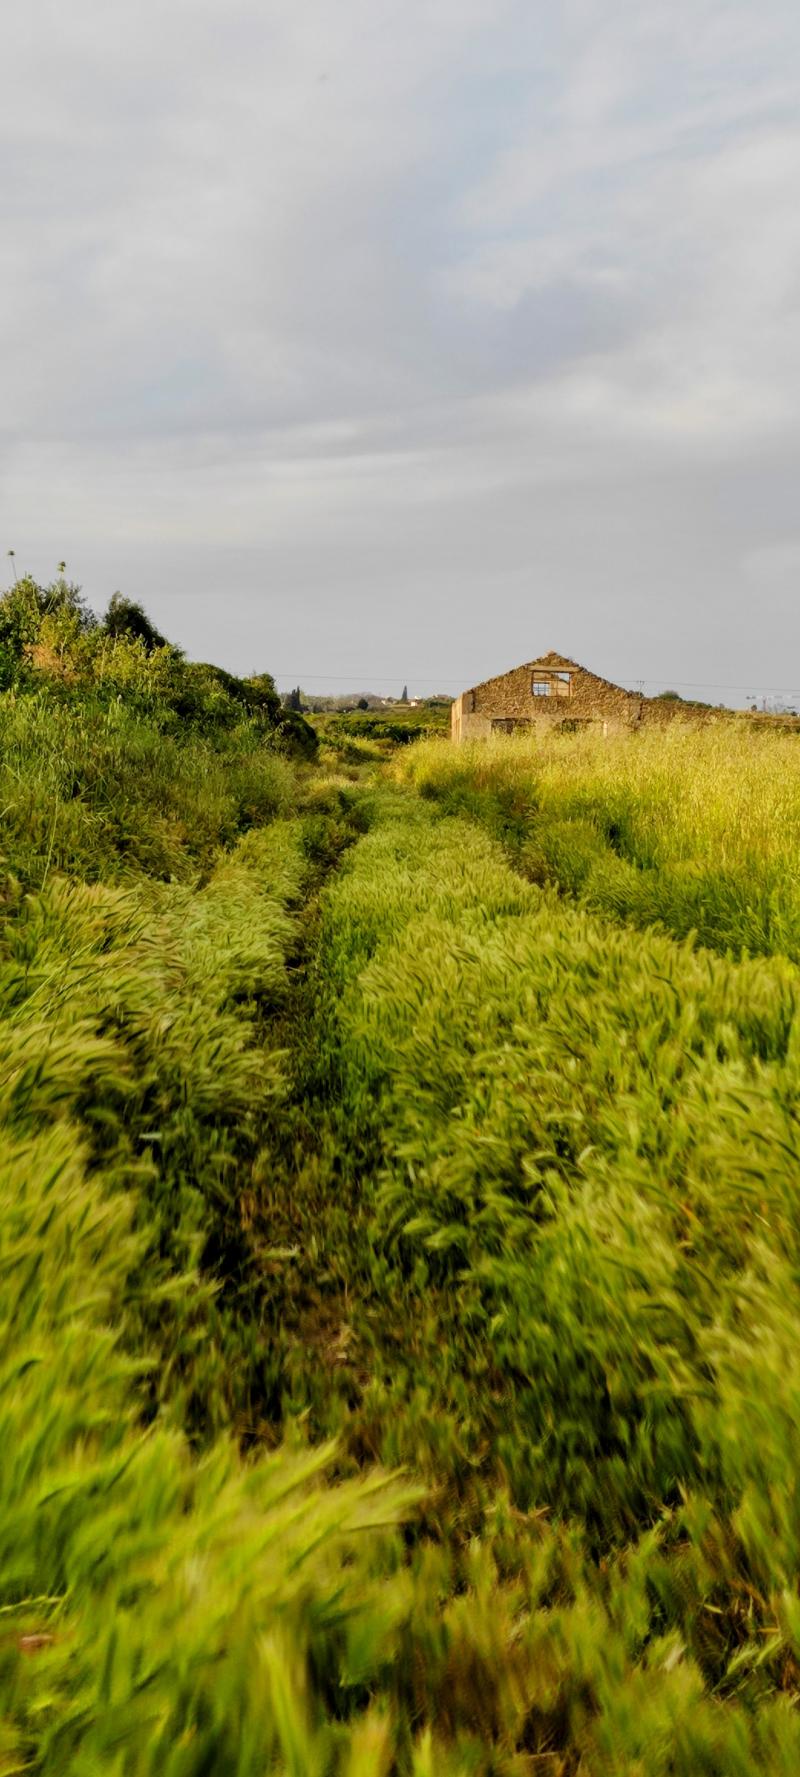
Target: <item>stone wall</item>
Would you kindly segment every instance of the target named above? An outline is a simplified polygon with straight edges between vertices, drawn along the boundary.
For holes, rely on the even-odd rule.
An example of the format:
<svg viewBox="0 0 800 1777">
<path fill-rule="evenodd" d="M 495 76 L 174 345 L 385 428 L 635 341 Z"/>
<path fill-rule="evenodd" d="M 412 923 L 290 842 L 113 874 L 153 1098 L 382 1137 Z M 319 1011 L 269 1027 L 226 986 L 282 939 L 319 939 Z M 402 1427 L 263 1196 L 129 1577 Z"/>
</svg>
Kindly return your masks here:
<svg viewBox="0 0 800 1777">
<path fill-rule="evenodd" d="M 640 724 L 655 727 L 665 727 L 677 721 L 696 727 L 711 724 L 718 720 L 730 719 L 736 712 L 725 712 L 711 707 L 705 708 L 701 705 L 695 706 L 671 699 L 643 698 Z"/>
<path fill-rule="evenodd" d="M 451 738 L 455 741 L 488 737 L 492 730 L 491 717 L 474 713 L 471 702 L 473 693 L 469 692 L 454 700 L 451 706 Z"/>
<path fill-rule="evenodd" d="M 451 719 L 453 739 L 475 738 L 492 732 L 492 723 L 509 722 L 542 725 L 582 724 L 587 722 L 630 726 L 639 723 L 644 698 L 617 687 L 561 656 L 549 654 L 467 690 L 454 702 Z M 551 695 L 534 696 L 532 688 L 534 675 L 551 682 Z M 568 687 L 558 676 L 563 673 L 570 674 Z"/>
<path fill-rule="evenodd" d="M 604 733 L 611 728 L 665 727 L 677 721 L 694 727 L 733 721 L 791 732 L 800 732 L 800 717 L 729 711 L 670 699 L 650 698 L 620 688 L 555 652 L 488 680 L 463 693 L 452 703 L 451 730 L 453 741 L 488 737 L 491 733 L 550 727 L 602 725 Z M 550 696 L 534 696 L 532 688 L 534 676 L 550 681 Z M 569 673 L 569 686 L 558 676 Z"/>
</svg>

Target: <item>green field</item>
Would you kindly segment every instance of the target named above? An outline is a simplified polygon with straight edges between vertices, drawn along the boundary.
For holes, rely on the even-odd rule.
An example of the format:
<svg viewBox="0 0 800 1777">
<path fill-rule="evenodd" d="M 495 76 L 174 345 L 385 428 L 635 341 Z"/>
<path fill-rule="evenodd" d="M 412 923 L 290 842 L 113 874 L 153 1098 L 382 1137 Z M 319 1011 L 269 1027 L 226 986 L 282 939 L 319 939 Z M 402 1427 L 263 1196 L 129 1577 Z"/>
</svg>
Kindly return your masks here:
<svg viewBox="0 0 800 1777">
<path fill-rule="evenodd" d="M 1 987 L 0 1775 L 159 1777 L 743 1777 L 800 1770 L 800 742 L 744 726 L 452 748 L 445 740 L 360 732 L 356 719 L 320 718 L 318 741 L 282 715 L 267 679 L 241 681 L 187 664 L 175 651 L 93 626 L 58 588 L 0 603 Z"/>
</svg>

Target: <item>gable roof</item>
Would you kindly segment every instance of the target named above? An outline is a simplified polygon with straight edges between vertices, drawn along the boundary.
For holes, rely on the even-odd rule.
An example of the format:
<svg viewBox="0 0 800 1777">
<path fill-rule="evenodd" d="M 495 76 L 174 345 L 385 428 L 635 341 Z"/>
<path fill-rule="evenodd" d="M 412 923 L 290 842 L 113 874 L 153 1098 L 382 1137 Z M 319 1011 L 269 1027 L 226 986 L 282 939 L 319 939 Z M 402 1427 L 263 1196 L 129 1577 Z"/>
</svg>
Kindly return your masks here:
<svg viewBox="0 0 800 1777">
<path fill-rule="evenodd" d="M 586 671 L 569 658 L 551 650 L 546 654 L 538 656 L 530 663 L 522 663 L 525 668 L 539 668 L 556 671 Z"/>
<path fill-rule="evenodd" d="M 472 692 L 495 684 L 509 677 L 513 673 L 534 671 L 540 669 L 544 671 L 580 673 L 597 686 L 601 686 L 638 702 L 642 701 L 641 695 L 618 685 L 554 650 L 550 650 L 501 673 L 493 675 L 469 688 Z"/>
</svg>

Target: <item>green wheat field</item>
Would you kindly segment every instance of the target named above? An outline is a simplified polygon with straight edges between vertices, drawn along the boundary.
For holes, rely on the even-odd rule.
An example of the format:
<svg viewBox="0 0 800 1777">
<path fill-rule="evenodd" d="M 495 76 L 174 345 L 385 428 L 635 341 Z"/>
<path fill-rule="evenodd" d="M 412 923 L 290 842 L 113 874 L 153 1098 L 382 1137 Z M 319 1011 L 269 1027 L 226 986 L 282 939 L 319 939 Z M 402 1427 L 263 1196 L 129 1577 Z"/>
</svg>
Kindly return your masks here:
<svg viewBox="0 0 800 1777">
<path fill-rule="evenodd" d="M 95 623 L 69 587 L 19 582 L 0 603 L 0 1120 L 0 1774 L 94 1777 L 798 1777 L 800 1744 L 800 739 L 736 721 L 600 739 L 571 735 L 453 747 L 414 711 L 413 740 L 374 719 L 286 716 L 267 677 L 246 681 L 186 662 L 175 648 Z"/>
</svg>

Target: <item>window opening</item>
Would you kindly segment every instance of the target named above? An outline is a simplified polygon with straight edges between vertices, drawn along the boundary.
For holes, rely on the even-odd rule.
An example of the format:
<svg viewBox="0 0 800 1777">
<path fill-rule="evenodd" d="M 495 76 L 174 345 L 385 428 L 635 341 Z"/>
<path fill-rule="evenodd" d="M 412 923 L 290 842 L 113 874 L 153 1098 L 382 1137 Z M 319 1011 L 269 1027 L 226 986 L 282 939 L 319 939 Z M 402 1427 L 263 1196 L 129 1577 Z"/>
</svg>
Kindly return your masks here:
<svg viewBox="0 0 800 1777">
<path fill-rule="evenodd" d="M 560 671 L 534 672 L 532 676 L 531 690 L 533 697 L 546 697 L 569 698 L 571 694 L 571 672 Z"/>
</svg>

